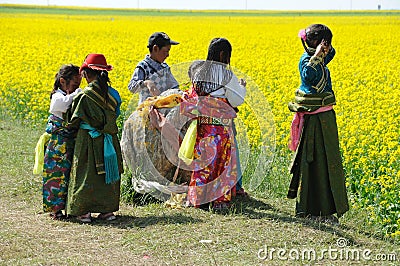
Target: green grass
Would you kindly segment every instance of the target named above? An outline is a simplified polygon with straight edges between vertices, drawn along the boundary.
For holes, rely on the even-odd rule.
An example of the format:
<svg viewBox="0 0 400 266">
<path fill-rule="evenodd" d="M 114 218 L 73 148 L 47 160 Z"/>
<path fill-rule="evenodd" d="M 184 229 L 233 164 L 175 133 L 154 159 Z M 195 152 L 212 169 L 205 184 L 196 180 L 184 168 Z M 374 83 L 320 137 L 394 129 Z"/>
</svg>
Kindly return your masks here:
<svg viewBox="0 0 400 266">
<path fill-rule="evenodd" d="M 20 13 L 47 14 L 82 15 L 97 15 L 130 16 L 230 16 L 309 16 L 380 16 L 400 16 L 400 11 L 269 11 L 251 10 L 247 11 L 241 10 L 234 11 L 230 10 L 219 11 L 213 10 L 195 11 L 197 10 L 169 10 L 147 9 L 129 9 L 107 8 L 74 7 L 41 6 L 25 5 L 18 5 L 2 4 L 0 7 L 0 13 L 5 13 L 16 14 Z"/>
<path fill-rule="evenodd" d="M 371 250 L 371 255 L 396 253 L 397 259 L 400 260 L 400 242 L 384 238 L 376 225 L 368 224 L 366 214 L 363 210 L 350 210 L 341 220 L 341 225 L 336 226 L 293 217 L 294 201 L 286 199 L 270 189 L 279 189 L 279 186 L 265 186 L 265 191 L 253 194 L 251 199 L 243 200 L 235 199 L 236 206 L 227 214 L 223 215 L 191 208 L 179 210 L 166 208 L 158 202 L 136 205 L 122 201 L 117 220 L 109 223 L 95 220 L 91 225 L 79 224 L 72 220 L 60 221 L 52 221 L 41 209 L 41 178 L 32 174 L 35 144 L 43 128 L 12 120 L 0 115 L 0 181 L 2 190 L 0 194 L 0 265 L 202 265 L 283 265 L 316 264 L 349 265 L 358 262 L 344 259 L 325 259 L 321 261 L 297 260 L 279 260 L 276 253 L 274 261 L 258 259 L 258 251 L 263 257 L 265 249 L 282 248 L 298 250 L 313 249 L 319 254 L 324 249 L 335 249 L 337 240 L 341 237 L 347 239 L 348 250 Z M 269 183 L 288 178 L 276 171 L 269 178 Z M 360 260 L 360 265 L 382 265 L 382 262 Z M 395 262 L 385 261 L 385 265 L 398 265 L 399 261 Z"/>
</svg>

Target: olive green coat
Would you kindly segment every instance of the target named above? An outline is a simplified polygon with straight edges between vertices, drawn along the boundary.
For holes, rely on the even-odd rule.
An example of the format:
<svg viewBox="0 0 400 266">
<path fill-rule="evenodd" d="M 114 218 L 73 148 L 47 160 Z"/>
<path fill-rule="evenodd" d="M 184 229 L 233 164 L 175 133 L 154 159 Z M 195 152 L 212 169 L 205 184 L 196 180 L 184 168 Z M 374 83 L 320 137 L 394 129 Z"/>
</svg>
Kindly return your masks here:
<svg viewBox="0 0 400 266">
<path fill-rule="evenodd" d="M 111 184 L 106 184 L 105 179 L 104 156 L 104 135 L 102 134 L 96 138 L 92 138 L 89 134 L 89 130 L 80 128 L 80 125 L 83 121 L 101 133 L 107 133 L 111 135 L 114 148 L 116 152 L 119 170 L 120 174 L 123 171 L 121 149 L 117 134 L 118 130 L 116 123 L 117 115 L 115 111 L 117 103 L 112 96 L 108 93 L 108 101 L 104 100 L 102 91 L 96 82 L 90 83 L 88 87 L 74 98 L 72 106 L 68 113 L 71 127 L 79 128 L 76 138 L 73 162 L 68 192 L 67 209 L 68 215 L 81 215 L 89 212 L 96 213 L 105 213 L 117 211 L 119 209 L 120 187 L 120 180 Z"/>
<path fill-rule="evenodd" d="M 338 133 L 335 112 L 333 110 L 310 115 L 304 115 L 304 124 L 299 145 L 295 153 L 293 161 L 290 170 L 292 178 L 288 194 L 288 198 L 297 198 L 296 211 L 296 215 L 301 216 L 313 215 L 314 216 L 325 216 L 337 213 L 339 217 L 345 213 L 349 208 L 345 182 L 345 178 L 339 146 Z M 306 105 L 309 101 L 303 99 L 303 103 L 296 99 L 296 104 L 289 105 L 290 111 L 298 111 L 298 108 L 292 107 L 298 104 L 303 105 L 301 109 L 311 110 L 316 109 Z M 315 93 L 312 98 L 319 97 Z M 330 104 L 335 102 L 334 97 Z"/>
</svg>

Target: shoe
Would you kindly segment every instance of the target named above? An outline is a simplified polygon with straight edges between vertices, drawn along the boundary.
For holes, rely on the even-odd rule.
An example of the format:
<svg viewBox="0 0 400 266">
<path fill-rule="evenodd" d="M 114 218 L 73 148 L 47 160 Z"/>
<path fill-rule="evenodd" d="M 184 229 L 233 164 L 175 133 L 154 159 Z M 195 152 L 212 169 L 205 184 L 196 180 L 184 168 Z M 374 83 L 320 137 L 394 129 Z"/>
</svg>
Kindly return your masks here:
<svg viewBox="0 0 400 266">
<path fill-rule="evenodd" d="M 83 223 L 91 223 L 92 221 L 91 214 L 89 211 L 89 213 L 82 215 L 76 217 L 77 220 Z"/>
<path fill-rule="evenodd" d="M 109 213 L 103 213 L 99 214 L 97 218 L 102 220 L 111 221 L 116 219 L 116 216 L 111 212 Z"/>
<path fill-rule="evenodd" d="M 205 211 L 209 211 L 210 209 L 210 204 L 208 203 L 204 203 L 206 204 L 202 204 L 194 206 L 194 207 Z"/>
<path fill-rule="evenodd" d="M 311 216 L 311 220 L 314 220 L 318 222 L 326 223 L 334 225 L 338 225 L 339 223 L 339 221 L 337 217 L 333 215 L 329 215 L 325 216 Z"/>
<path fill-rule="evenodd" d="M 328 223 L 335 225 L 339 224 L 339 219 L 334 215 L 328 215 L 330 216 L 326 216 L 324 220 L 327 224 Z"/>
<path fill-rule="evenodd" d="M 61 220 L 61 219 L 65 218 L 65 216 L 60 209 L 59 211 L 50 213 L 49 216 L 50 216 L 52 220 Z"/>
</svg>

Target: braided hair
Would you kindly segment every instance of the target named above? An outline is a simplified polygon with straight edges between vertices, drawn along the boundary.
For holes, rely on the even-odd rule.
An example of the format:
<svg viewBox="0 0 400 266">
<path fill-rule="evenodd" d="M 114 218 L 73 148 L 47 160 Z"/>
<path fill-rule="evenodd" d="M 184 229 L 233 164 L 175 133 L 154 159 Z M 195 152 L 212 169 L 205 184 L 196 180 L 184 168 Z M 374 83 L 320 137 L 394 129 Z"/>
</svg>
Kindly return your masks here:
<svg viewBox="0 0 400 266">
<path fill-rule="evenodd" d="M 323 40 L 329 44 L 331 44 L 332 39 L 333 35 L 331 31 L 326 25 L 320 24 L 311 24 L 305 31 L 306 36 L 305 40 L 301 39 L 302 43 L 303 46 L 306 52 L 311 56 L 315 53 L 310 48 L 316 49 L 316 48 L 322 41 Z"/>
<path fill-rule="evenodd" d="M 104 70 L 97 70 L 89 68 L 85 68 L 81 71 L 84 72 L 86 76 L 92 77 L 96 77 L 96 79 L 98 82 L 101 89 L 102 95 L 107 102 L 108 99 L 108 86 L 111 85 L 111 82 L 108 75 L 108 71 Z"/>
<path fill-rule="evenodd" d="M 71 80 L 76 76 L 79 75 L 79 67 L 71 64 L 65 64 L 67 65 L 62 65 L 58 72 L 57 72 L 55 76 L 55 80 L 54 84 L 53 89 L 50 95 L 50 100 L 52 96 L 58 89 L 62 89 L 61 82 L 61 78 L 62 78 L 66 81 L 67 85 L 68 85 Z"/>
</svg>

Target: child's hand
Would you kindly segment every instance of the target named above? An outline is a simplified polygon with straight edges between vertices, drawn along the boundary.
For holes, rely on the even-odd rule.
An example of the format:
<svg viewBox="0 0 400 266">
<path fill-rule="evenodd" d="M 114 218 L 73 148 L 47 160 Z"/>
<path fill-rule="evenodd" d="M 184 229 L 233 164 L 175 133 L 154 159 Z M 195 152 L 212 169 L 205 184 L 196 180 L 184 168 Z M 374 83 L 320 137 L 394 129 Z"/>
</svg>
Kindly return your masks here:
<svg viewBox="0 0 400 266">
<path fill-rule="evenodd" d="M 151 95 L 153 96 L 157 96 L 161 94 L 161 93 L 157 87 L 156 86 L 154 82 L 150 80 L 145 80 L 144 83 L 149 90 Z"/>
<path fill-rule="evenodd" d="M 317 46 L 315 54 L 317 56 L 325 57 L 328 53 L 330 49 L 330 44 L 324 40 L 322 40 L 320 44 Z"/>
</svg>

